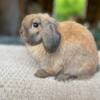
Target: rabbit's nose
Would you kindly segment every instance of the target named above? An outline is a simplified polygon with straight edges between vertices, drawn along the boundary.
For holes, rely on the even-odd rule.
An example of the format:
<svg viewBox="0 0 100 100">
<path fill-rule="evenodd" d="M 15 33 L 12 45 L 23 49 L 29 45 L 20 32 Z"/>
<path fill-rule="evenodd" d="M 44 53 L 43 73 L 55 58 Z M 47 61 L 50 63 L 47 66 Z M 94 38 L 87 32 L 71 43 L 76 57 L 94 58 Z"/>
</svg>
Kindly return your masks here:
<svg viewBox="0 0 100 100">
<path fill-rule="evenodd" d="M 29 33 L 29 37 L 32 38 L 34 38 L 40 33 L 38 32 L 34 33 Z"/>
</svg>

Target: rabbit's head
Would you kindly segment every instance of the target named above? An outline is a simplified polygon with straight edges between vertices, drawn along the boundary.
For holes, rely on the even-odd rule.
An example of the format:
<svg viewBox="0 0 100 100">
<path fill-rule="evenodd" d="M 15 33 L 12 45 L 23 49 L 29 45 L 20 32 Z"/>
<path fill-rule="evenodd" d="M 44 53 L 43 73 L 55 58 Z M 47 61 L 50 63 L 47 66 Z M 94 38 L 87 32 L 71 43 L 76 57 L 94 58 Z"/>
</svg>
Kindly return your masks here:
<svg viewBox="0 0 100 100">
<path fill-rule="evenodd" d="M 23 19 L 20 31 L 20 33 L 24 42 L 26 42 L 30 45 L 37 45 L 41 43 L 43 43 L 43 45 L 47 52 L 51 53 L 55 51 L 56 51 L 56 50 L 58 46 L 60 41 L 60 35 L 58 31 L 57 30 L 57 24 L 55 20 L 47 14 L 30 14 L 32 15 L 28 15 Z"/>
</svg>

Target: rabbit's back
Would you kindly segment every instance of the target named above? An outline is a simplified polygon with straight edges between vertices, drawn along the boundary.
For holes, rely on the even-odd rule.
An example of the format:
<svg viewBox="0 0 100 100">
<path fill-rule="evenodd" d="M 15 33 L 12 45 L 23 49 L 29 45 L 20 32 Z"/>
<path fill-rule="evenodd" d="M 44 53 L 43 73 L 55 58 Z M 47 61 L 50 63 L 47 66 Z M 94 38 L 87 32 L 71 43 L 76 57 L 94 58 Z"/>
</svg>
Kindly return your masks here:
<svg viewBox="0 0 100 100">
<path fill-rule="evenodd" d="M 68 43 L 78 44 L 82 46 L 90 52 L 93 53 L 97 53 L 97 50 L 96 45 L 94 39 L 92 35 L 88 30 L 87 28 L 75 22 L 69 21 L 65 21 L 67 22 L 63 22 L 59 23 L 58 28 L 59 32 L 61 33 L 62 39 L 65 43 L 66 41 L 66 45 Z"/>
</svg>

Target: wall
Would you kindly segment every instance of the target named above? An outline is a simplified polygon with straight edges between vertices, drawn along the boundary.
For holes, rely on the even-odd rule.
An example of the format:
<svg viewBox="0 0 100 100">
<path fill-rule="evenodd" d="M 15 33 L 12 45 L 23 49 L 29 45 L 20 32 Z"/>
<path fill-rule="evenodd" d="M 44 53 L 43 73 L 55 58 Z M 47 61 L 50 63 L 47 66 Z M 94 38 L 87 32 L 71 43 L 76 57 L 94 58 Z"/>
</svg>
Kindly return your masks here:
<svg viewBox="0 0 100 100">
<path fill-rule="evenodd" d="M 0 5 L 1 17 L 0 21 L 1 19 L 0 23 L 1 21 L 0 26 L 0 34 L 6 34 L 15 35 L 18 31 L 19 16 L 19 9 L 18 0 L 0 0 Z"/>
</svg>

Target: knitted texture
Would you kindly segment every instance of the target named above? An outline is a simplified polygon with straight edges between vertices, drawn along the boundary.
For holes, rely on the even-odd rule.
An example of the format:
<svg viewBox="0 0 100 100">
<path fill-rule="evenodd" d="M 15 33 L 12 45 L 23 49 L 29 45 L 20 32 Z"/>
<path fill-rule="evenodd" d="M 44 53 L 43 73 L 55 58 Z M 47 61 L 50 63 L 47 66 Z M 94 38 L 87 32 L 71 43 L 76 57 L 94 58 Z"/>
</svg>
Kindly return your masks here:
<svg viewBox="0 0 100 100">
<path fill-rule="evenodd" d="M 34 74 L 38 66 L 38 65 L 35 61 L 28 53 L 25 47 L 20 45 L 0 45 L 0 100 L 100 100 L 100 72 L 98 71 L 91 79 L 83 80 L 72 80 L 64 82 L 59 82 L 52 77 L 43 79 L 35 77 Z"/>
</svg>

